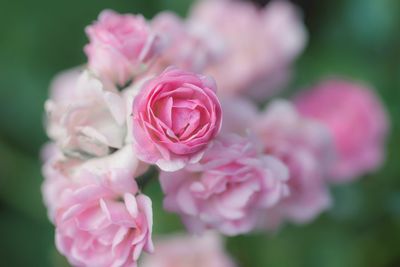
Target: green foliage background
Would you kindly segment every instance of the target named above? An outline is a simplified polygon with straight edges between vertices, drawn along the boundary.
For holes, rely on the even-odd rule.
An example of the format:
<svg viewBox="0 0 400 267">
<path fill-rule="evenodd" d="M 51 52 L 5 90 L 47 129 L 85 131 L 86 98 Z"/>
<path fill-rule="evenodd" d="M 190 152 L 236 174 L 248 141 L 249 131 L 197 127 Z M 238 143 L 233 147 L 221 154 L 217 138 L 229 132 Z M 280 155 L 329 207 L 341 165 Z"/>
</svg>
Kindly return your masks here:
<svg viewBox="0 0 400 267">
<path fill-rule="evenodd" d="M 297 0 L 305 12 L 306 22 L 310 32 L 310 41 L 307 49 L 296 65 L 297 72 L 294 82 L 285 95 L 291 95 L 295 89 L 307 87 L 322 78 L 337 75 L 365 81 L 375 87 L 386 105 L 392 120 L 392 129 L 388 147 L 388 156 L 385 166 L 378 172 L 350 185 L 336 186 L 332 190 L 335 200 L 334 208 L 307 226 L 289 226 L 275 234 L 256 234 L 228 239 L 226 246 L 242 267 L 381 267 L 400 267 L 400 139 L 400 0 L 339 0 L 335 1 Z M 46 98 L 49 81 L 59 71 L 83 63 L 85 59 L 82 48 L 86 41 L 83 30 L 103 8 L 111 8 L 121 12 L 143 13 L 147 18 L 164 9 L 173 10 L 184 16 L 191 1 L 177 0 L 84 0 L 54 1 L 0 0 L 0 266 L 21 267 L 30 266 L 68 266 L 64 259 L 56 253 L 53 243 L 53 228 L 47 219 L 40 195 L 41 169 L 38 157 L 41 145 L 47 140 L 43 130 L 43 104 Z M 159 185 L 153 181 L 145 191 L 153 197 L 156 234 L 178 231 L 183 228 L 177 218 L 162 211 Z"/>
</svg>

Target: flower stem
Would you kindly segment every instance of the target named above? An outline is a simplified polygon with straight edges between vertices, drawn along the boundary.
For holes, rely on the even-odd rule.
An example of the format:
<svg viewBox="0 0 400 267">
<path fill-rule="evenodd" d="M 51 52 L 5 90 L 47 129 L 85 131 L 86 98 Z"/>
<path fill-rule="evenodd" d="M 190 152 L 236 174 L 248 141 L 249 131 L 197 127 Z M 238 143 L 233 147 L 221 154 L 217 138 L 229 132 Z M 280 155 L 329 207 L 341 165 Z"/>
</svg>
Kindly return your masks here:
<svg viewBox="0 0 400 267">
<path fill-rule="evenodd" d="M 150 166 L 148 170 L 142 175 L 136 178 L 139 188 L 142 191 L 144 191 L 145 187 L 152 181 L 157 179 L 158 177 L 158 169 L 154 166 Z"/>
</svg>

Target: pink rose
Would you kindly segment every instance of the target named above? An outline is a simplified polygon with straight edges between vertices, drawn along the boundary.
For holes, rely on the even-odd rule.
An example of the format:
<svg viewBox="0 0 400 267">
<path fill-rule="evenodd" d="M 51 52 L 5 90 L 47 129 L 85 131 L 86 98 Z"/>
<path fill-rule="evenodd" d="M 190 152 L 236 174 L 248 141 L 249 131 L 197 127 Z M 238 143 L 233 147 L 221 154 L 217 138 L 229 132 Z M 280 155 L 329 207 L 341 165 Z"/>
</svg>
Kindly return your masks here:
<svg viewBox="0 0 400 267">
<path fill-rule="evenodd" d="M 54 221 L 55 213 L 63 199 L 65 193 L 74 182 L 73 181 L 80 179 L 78 170 L 81 168 L 88 169 L 90 172 L 100 174 L 115 169 L 122 170 L 131 173 L 131 177 L 137 177 L 144 173 L 147 169 L 147 165 L 139 161 L 133 152 L 131 145 L 127 145 L 109 156 L 99 158 L 95 158 L 85 161 L 79 159 L 66 157 L 64 153 L 53 143 L 50 143 L 45 146 L 42 151 L 44 162 L 42 172 L 45 179 L 42 186 L 42 193 L 44 201 L 47 208 L 49 217 L 51 221 Z"/>
<path fill-rule="evenodd" d="M 336 182 L 344 182 L 353 180 L 362 175 L 368 172 L 376 170 L 382 163 L 384 156 L 384 147 L 388 131 L 388 119 L 385 110 L 380 101 L 373 91 L 362 85 L 342 80 L 329 80 L 322 82 L 309 91 L 304 92 L 297 97 L 295 101 L 299 111 L 306 116 L 318 120 L 328 127 L 333 136 L 337 154 L 337 158 L 336 162 L 331 169 L 331 181 Z"/>
<path fill-rule="evenodd" d="M 159 54 L 160 47 L 158 37 L 154 34 L 145 20 L 142 16 L 128 14 L 122 15 L 110 10 L 105 10 L 100 13 L 98 20 L 86 28 L 86 32 L 90 41 L 85 47 L 85 52 L 88 58 L 88 62 L 89 68 L 106 81 L 123 86 L 136 75 L 142 73 L 147 65 Z"/>
<path fill-rule="evenodd" d="M 68 258 L 69 262 L 75 266 L 96 266 L 100 267 L 119 266 L 137 266 L 137 261 L 143 250 L 153 252 L 151 237 L 152 219 L 151 200 L 145 195 L 135 195 L 138 189 L 134 187 L 134 179 L 130 180 L 132 184 L 127 183 L 115 185 L 108 184 L 112 181 L 104 183 L 96 181 L 98 178 L 105 179 L 114 179 L 124 173 L 110 171 L 106 177 L 99 177 L 89 173 L 80 173 L 87 181 L 81 181 L 79 186 L 71 189 L 57 213 L 56 222 L 56 244 L 59 251 Z"/>
<path fill-rule="evenodd" d="M 155 242 L 155 251 L 154 255 L 146 255 L 142 263 L 141 267 L 221 267 L 232 267 L 236 266 L 223 247 L 223 243 L 220 236 L 211 232 L 209 232 L 201 236 L 175 235 L 162 238 Z"/>
<path fill-rule="evenodd" d="M 59 251 L 68 258 L 69 262 L 75 266 L 101 267 L 118 266 L 137 266 L 137 261 L 142 251 L 152 252 L 153 248 L 151 239 L 152 225 L 152 215 L 151 200 L 146 196 L 139 193 L 132 171 L 127 168 L 119 168 L 97 169 L 89 165 L 73 165 L 64 160 L 49 164 L 45 169 L 49 170 L 53 168 L 52 172 L 45 172 L 46 177 L 44 189 L 45 199 L 50 200 L 56 228 L 56 244 Z"/>
<path fill-rule="evenodd" d="M 188 163 L 193 163 L 199 161 L 204 150 L 212 139 L 218 134 L 221 126 L 221 108 L 215 92 L 217 87 L 212 79 L 177 69 L 169 68 L 160 75 L 148 81 L 134 99 L 132 112 L 133 124 L 132 130 L 135 141 L 135 148 L 140 159 L 146 162 L 156 164 L 165 171 L 173 171 L 182 168 Z"/>
<path fill-rule="evenodd" d="M 328 130 L 323 126 L 312 120 L 301 117 L 290 103 L 283 101 L 276 101 L 271 103 L 266 110 L 261 113 L 253 129 L 262 142 L 264 152 L 272 155 L 283 161 L 289 169 L 289 177 L 288 186 L 290 191 L 290 195 L 273 208 L 270 212 L 265 214 L 265 220 L 262 224 L 266 225 L 271 228 L 279 226 L 282 221 L 288 220 L 297 223 L 305 223 L 312 220 L 323 211 L 330 207 L 331 200 L 327 185 L 324 179 L 332 161 L 334 152 L 331 137 Z"/>
<path fill-rule="evenodd" d="M 42 149 L 42 153 L 44 157 L 44 164 L 42 167 L 42 172 L 45 179 L 42 185 L 42 194 L 44 203 L 47 209 L 48 216 L 51 221 L 54 222 L 55 212 L 60 202 L 60 200 L 64 191 L 69 185 L 69 178 L 73 170 L 81 161 L 74 159 L 68 160 L 62 152 L 57 147 L 54 143 L 49 143 Z"/>
<path fill-rule="evenodd" d="M 162 54 L 156 61 L 153 68 L 154 71 L 159 72 L 172 65 L 184 70 L 196 72 L 202 72 L 206 67 L 215 62 L 220 58 L 223 49 L 221 41 L 210 29 L 207 29 L 200 24 L 188 21 L 184 21 L 173 13 L 169 12 L 162 12 L 155 17 L 152 22 L 152 26 L 159 36 L 165 50 Z"/>
<path fill-rule="evenodd" d="M 162 189 L 165 194 L 164 205 L 166 210 L 180 214 L 189 231 L 199 233 L 206 229 L 216 229 L 227 235 L 234 235 L 248 232 L 253 229 L 260 210 L 274 206 L 284 197 L 288 194 L 286 183 L 288 173 L 286 167 L 274 157 L 259 155 L 254 145 L 247 139 L 235 135 L 222 137 L 214 141 L 212 147 L 208 149 L 200 162 L 196 164 L 186 166 L 186 168 L 177 172 L 160 172 L 160 180 Z"/>
<path fill-rule="evenodd" d="M 47 100 L 45 104 L 45 108 L 47 113 L 47 132 L 50 138 L 57 142 L 57 145 L 68 155 L 81 158 L 106 155 L 115 150 L 123 147 L 126 134 L 126 104 L 122 96 L 116 92 L 109 91 L 105 90 L 102 83 L 87 72 L 80 73 L 76 70 L 71 70 L 61 74 L 55 78 L 51 88 L 51 99 Z"/>
<path fill-rule="evenodd" d="M 225 53 L 222 59 L 208 69 L 208 73 L 215 78 L 222 94 L 246 94 L 261 102 L 278 90 L 284 87 L 290 78 L 292 63 L 304 49 L 307 38 L 307 32 L 296 7 L 288 1 L 272 1 L 263 8 L 259 8 L 253 4 L 245 1 L 223 0 L 204 0 L 195 5 L 189 19 L 212 29 L 223 39 Z"/>
</svg>

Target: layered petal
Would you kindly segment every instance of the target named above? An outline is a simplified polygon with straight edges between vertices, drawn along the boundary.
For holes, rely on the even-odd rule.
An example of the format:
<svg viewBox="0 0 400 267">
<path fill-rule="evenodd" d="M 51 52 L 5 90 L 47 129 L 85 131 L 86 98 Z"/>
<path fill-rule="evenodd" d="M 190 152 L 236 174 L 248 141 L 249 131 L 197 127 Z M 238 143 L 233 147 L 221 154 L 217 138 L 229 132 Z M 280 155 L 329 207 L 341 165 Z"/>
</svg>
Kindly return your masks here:
<svg viewBox="0 0 400 267">
<path fill-rule="evenodd" d="M 97 21 L 85 29 L 90 42 L 85 47 L 85 52 L 88 58 L 88 67 L 107 84 L 123 86 L 130 80 L 145 70 L 147 65 L 156 58 L 161 50 L 161 46 L 157 35 L 152 30 L 145 20 L 141 15 L 119 14 L 110 10 L 105 10 L 100 13 Z"/>
<path fill-rule="evenodd" d="M 164 202 L 164 208 L 171 212 L 179 213 L 189 231 L 198 233 L 208 229 L 215 229 L 227 235 L 235 235 L 248 232 L 253 229 L 262 210 L 269 208 L 275 205 L 288 195 L 288 189 L 286 185 L 288 174 L 286 167 L 277 159 L 259 154 L 256 148 L 250 139 L 234 135 L 224 135 L 217 138 L 198 163 L 188 165 L 182 170 L 175 172 L 161 172 L 160 180 L 165 197 Z"/>
<path fill-rule="evenodd" d="M 221 107 L 215 92 L 215 85 L 204 77 L 188 72 L 173 68 L 168 68 L 163 73 L 144 84 L 134 100 L 132 108 L 132 128 L 135 149 L 142 160 L 146 162 L 156 164 L 164 170 L 173 171 L 182 168 L 188 163 L 199 160 L 204 150 L 212 139 L 217 135 L 221 127 L 222 115 Z"/>
</svg>

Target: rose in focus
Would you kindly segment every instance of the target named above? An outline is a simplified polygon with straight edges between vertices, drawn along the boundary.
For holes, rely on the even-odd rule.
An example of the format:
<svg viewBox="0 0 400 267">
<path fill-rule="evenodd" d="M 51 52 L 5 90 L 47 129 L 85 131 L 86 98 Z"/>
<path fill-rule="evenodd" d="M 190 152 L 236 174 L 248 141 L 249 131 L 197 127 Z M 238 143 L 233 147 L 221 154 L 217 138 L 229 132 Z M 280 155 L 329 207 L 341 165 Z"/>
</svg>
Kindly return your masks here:
<svg viewBox="0 0 400 267">
<path fill-rule="evenodd" d="M 169 68 L 161 74 L 145 83 L 134 100 L 132 110 L 132 128 L 134 139 L 134 146 L 139 158 L 146 162 L 156 164 L 165 171 L 173 171 L 183 168 L 186 164 L 198 162 L 209 143 L 218 133 L 221 127 L 222 115 L 221 107 L 216 94 L 216 85 L 211 78 L 173 68 Z"/>
</svg>

